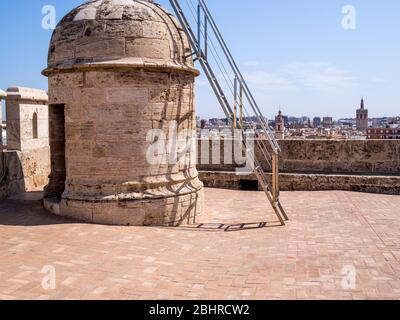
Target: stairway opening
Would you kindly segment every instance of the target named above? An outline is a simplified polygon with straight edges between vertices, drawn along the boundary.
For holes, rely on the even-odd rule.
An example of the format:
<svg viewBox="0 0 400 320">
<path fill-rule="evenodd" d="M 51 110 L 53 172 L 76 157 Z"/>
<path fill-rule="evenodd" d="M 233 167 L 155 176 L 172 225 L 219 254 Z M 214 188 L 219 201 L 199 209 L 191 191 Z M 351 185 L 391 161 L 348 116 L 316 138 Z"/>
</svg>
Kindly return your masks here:
<svg viewBox="0 0 400 320">
<path fill-rule="evenodd" d="M 258 180 L 241 180 L 240 183 L 240 190 L 247 191 L 259 191 L 259 185 Z"/>
</svg>

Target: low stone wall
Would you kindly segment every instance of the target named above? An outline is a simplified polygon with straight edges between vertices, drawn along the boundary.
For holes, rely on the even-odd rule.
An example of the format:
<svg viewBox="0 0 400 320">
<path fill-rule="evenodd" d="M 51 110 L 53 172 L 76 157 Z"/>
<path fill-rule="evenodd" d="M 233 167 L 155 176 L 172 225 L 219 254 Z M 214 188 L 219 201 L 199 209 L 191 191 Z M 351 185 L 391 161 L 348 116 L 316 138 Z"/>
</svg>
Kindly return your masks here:
<svg viewBox="0 0 400 320">
<path fill-rule="evenodd" d="M 280 140 L 279 143 L 282 150 L 280 162 L 280 168 L 281 172 L 300 173 L 360 174 L 367 175 L 400 175 L 400 140 Z M 224 164 L 224 141 L 222 140 L 220 144 L 220 163 L 212 165 L 210 156 L 210 164 L 202 163 L 201 142 L 199 140 L 199 163 L 198 168 L 201 170 L 231 170 L 238 165 Z M 268 163 L 262 161 L 263 167 L 268 170 Z M 210 141 L 209 150 L 211 156 L 213 147 Z M 258 159 L 263 159 L 258 152 Z"/>
<path fill-rule="evenodd" d="M 279 140 L 282 151 L 280 162 L 281 180 L 281 189 L 290 191 L 299 190 L 341 190 L 396 194 L 400 194 L 400 140 L 348 140 L 344 141 L 340 140 Z M 220 164 L 207 164 L 201 163 L 201 151 L 199 151 L 199 163 L 200 178 L 207 187 L 238 189 L 254 188 L 254 182 L 258 179 L 253 175 L 236 175 L 235 170 L 239 165 L 231 164 L 224 164 L 224 144 L 222 140 L 220 148 L 221 159 Z M 263 161 L 262 165 L 266 171 L 270 171 L 267 163 Z M 212 148 L 210 144 L 210 154 L 212 154 Z"/>
<path fill-rule="evenodd" d="M 7 89 L 7 93 L 0 92 L 0 96 L 6 96 L 7 124 L 7 144 L 0 152 L 0 200 L 23 192 L 36 191 L 41 191 L 48 183 L 48 179 L 50 172 L 50 153 L 48 129 L 48 116 L 47 93 L 43 90 L 21 87 L 11 87 Z"/>
<path fill-rule="evenodd" d="M 3 177 L 4 170 L 5 168 L 5 173 L 3 181 L 0 184 L 0 200 L 27 191 L 41 191 L 48 182 L 48 177 L 50 173 L 50 158 L 49 147 L 46 147 L 23 152 L 19 151 L 3 151 L 0 155 L 0 178 Z"/>
<path fill-rule="evenodd" d="M 326 141 L 322 140 L 283 140 L 279 142 L 282 149 L 282 161 L 279 168 L 284 172 L 309 173 L 328 173 L 374 175 L 400 175 L 400 140 L 330 140 Z"/>
<path fill-rule="evenodd" d="M 361 192 L 389 194 L 396 195 L 400 195 L 400 176 L 374 176 L 340 175 L 314 174 L 302 174 L 284 173 L 280 175 L 280 187 L 281 191 L 320 191 L 337 190 Z M 220 171 L 200 171 L 200 179 L 206 187 L 215 188 L 219 188 L 237 190 L 262 190 L 258 183 L 256 176 L 253 174 L 245 176 L 236 175 L 234 172 Z"/>
</svg>

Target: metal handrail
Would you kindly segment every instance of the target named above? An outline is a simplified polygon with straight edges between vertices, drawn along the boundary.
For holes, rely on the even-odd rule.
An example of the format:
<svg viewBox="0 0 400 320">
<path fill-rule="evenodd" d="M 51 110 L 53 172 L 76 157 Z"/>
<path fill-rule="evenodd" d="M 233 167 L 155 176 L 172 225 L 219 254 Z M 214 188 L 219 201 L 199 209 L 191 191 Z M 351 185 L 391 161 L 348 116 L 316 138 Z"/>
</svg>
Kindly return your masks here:
<svg viewBox="0 0 400 320">
<path fill-rule="evenodd" d="M 275 138 L 273 138 L 271 130 L 265 119 L 246 82 L 231 53 L 227 45 L 206 4 L 204 0 L 199 0 L 199 3 L 205 14 L 220 44 L 231 67 L 234 72 L 236 77 L 244 89 L 245 94 L 255 114 L 263 129 L 269 136 L 269 140 L 274 151 L 279 152 L 281 151 L 280 147 Z"/>
<path fill-rule="evenodd" d="M 246 154 L 254 166 L 253 170 L 266 195 L 282 224 L 285 224 L 281 216 L 287 217 L 279 201 L 278 164 L 278 156 L 281 151 L 281 149 L 265 118 L 255 100 L 227 45 L 208 8 L 204 0 L 198 0 L 197 13 L 197 19 L 195 14 L 191 8 L 193 17 L 197 22 L 197 37 L 180 5 L 178 0 L 169 0 L 172 6 L 178 19 L 184 30 L 194 51 L 192 54 L 200 63 L 223 110 L 230 125 L 234 128 L 243 129 L 241 124 L 237 125 L 237 84 L 240 84 L 240 103 L 241 111 L 248 112 L 243 103 L 243 93 L 254 114 L 265 134 L 272 150 L 273 154 L 271 155 L 267 146 L 265 140 L 255 139 L 256 144 L 265 159 L 272 169 L 272 186 L 268 181 L 267 177 L 255 154 L 248 153 L 247 142 L 242 131 L 242 139 L 243 144 L 246 149 Z M 234 75 L 234 111 L 231 106 L 208 60 L 208 46 L 210 41 L 215 53 L 211 52 L 228 86 L 233 84 L 232 80 L 225 67 L 212 41 L 208 36 L 208 26 L 210 25 L 214 36 L 217 40 L 228 63 L 231 68 Z M 201 36 L 205 37 L 205 47 L 203 52 Z M 189 0 L 188 5 L 195 9 L 192 2 Z M 204 22 L 202 22 L 201 16 L 202 12 L 204 15 Z M 232 93 L 232 87 L 230 89 Z"/>
<path fill-rule="evenodd" d="M 197 24 L 197 39 L 195 32 L 191 27 L 178 1 L 176 0 L 170 0 L 172 6 L 180 22 L 184 27 L 189 38 L 189 40 L 193 48 L 196 48 L 196 52 L 194 52 L 203 68 L 219 101 L 228 120 L 231 125 L 233 121 L 232 116 L 233 112 L 214 73 L 207 60 L 207 52 L 204 53 L 200 45 L 200 38 L 202 33 L 206 41 L 206 50 L 207 46 L 208 36 L 201 31 L 200 11 L 198 11 Z M 221 34 L 204 1 L 199 1 L 198 10 L 202 9 L 206 15 L 205 23 L 202 24 L 206 32 L 207 30 L 207 20 L 211 23 L 212 29 L 219 39 L 218 40 L 232 69 L 235 74 L 235 78 L 239 83 L 253 111 L 271 146 L 273 152 L 277 153 L 280 152 L 280 148 L 269 126 L 262 115 L 249 89 L 238 67 L 224 41 Z M 270 166 L 271 163 L 271 156 L 266 146 L 264 141 L 257 140 L 257 145 Z M 216 56 L 220 59 L 216 51 Z M 219 63 L 215 57 L 217 64 Z M 224 71 L 220 68 L 221 72 Z M 210 43 L 214 46 L 212 42 Z M 224 70 L 226 69 L 222 66 Z"/>
</svg>

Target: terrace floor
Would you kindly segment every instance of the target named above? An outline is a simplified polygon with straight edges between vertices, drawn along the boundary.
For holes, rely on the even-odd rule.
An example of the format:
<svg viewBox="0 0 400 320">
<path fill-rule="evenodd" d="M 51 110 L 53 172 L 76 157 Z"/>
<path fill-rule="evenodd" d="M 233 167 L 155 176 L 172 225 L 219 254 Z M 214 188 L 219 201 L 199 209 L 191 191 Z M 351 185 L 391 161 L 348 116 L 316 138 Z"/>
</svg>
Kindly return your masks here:
<svg viewBox="0 0 400 320">
<path fill-rule="evenodd" d="M 291 220 L 284 228 L 278 225 L 263 193 L 210 189 L 206 189 L 206 211 L 195 226 L 184 226 L 177 228 L 148 228 L 89 225 L 65 220 L 45 212 L 34 193 L 23 199 L 10 199 L 0 203 L 0 299 L 257 299 L 400 299 L 400 196 L 396 196 L 342 192 L 290 192 L 282 194 L 282 201 Z M 49 270 L 55 271 L 55 289 L 49 288 Z M 234 224 L 245 224 L 241 229 Z"/>
</svg>

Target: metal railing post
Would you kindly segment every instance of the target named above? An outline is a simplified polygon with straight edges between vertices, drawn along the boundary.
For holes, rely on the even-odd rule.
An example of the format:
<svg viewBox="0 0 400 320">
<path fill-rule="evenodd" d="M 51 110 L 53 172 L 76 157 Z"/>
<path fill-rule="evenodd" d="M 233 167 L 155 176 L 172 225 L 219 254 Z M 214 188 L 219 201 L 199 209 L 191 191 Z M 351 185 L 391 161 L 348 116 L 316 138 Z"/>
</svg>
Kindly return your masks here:
<svg viewBox="0 0 400 320">
<path fill-rule="evenodd" d="M 279 158 L 278 154 L 274 153 L 272 155 L 272 189 L 273 199 L 276 206 L 279 201 L 279 192 L 280 194 L 279 187 Z"/>
<path fill-rule="evenodd" d="M 236 77 L 235 76 L 234 83 L 234 111 L 233 124 L 233 128 L 236 129 L 237 129 L 237 104 L 238 106 L 237 99 L 237 87 L 238 81 Z"/>
<path fill-rule="evenodd" d="M 202 56 L 201 47 L 201 9 L 200 0 L 197 7 L 197 29 L 197 53 L 198 57 L 200 57 Z"/>
</svg>

